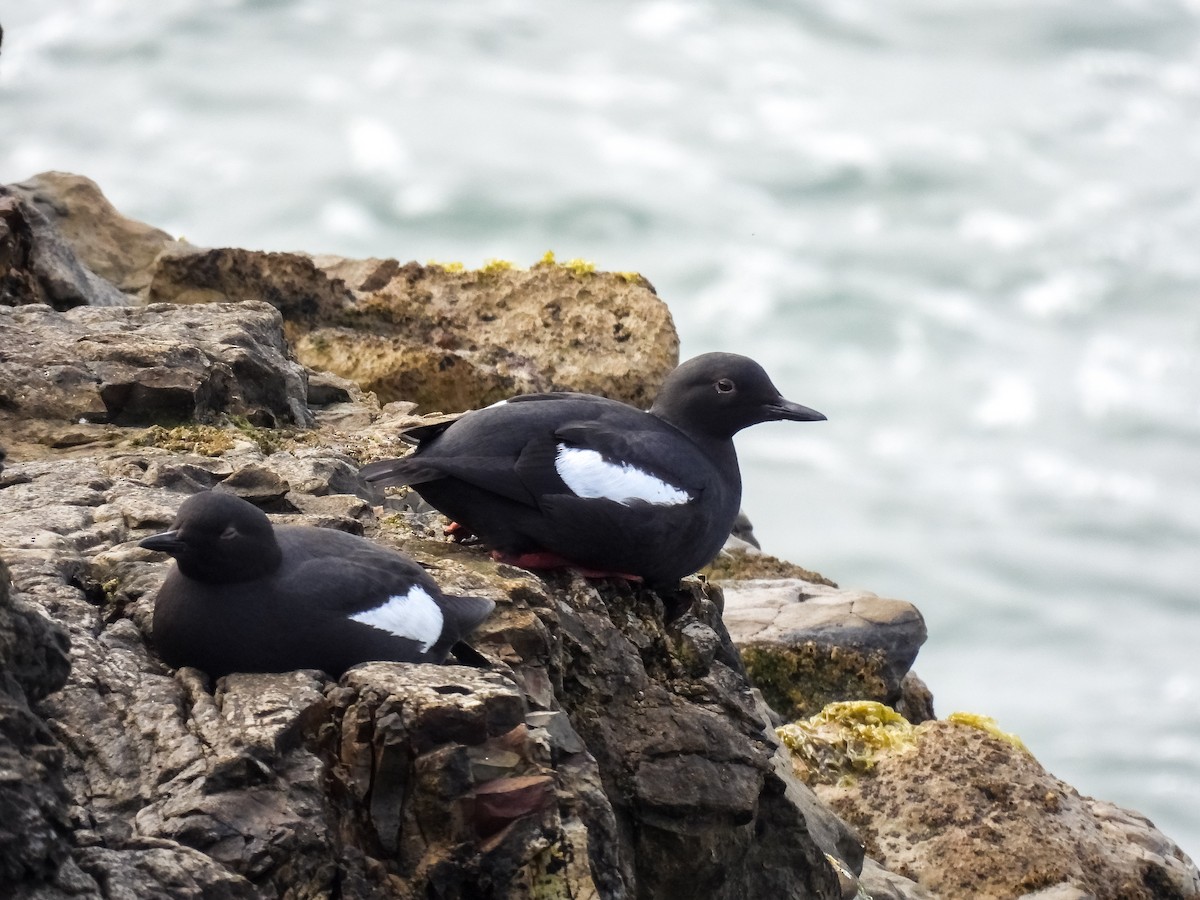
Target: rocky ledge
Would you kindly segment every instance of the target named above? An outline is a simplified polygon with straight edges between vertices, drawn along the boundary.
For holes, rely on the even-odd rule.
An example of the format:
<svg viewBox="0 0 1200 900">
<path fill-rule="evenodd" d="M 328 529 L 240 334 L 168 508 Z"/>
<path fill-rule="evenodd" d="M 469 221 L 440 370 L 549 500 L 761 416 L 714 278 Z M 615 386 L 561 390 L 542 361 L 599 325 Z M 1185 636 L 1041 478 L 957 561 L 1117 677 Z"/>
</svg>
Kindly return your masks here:
<svg viewBox="0 0 1200 900">
<path fill-rule="evenodd" d="M 927 634 L 913 605 L 848 590 L 735 539 L 705 578 L 687 579 L 670 595 L 560 574 L 539 577 L 442 539 L 440 517 L 402 493 L 379 495 L 357 477 L 360 463 L 394 452 L 397 432 L 421 412 L 478 406 L 511 391 L 556 388 L 596 391 L 644 404 L 677 357 L 669 313 L 644 279 L 544 261 L 525 272 L 499 264 L 486 270 L 195 248 L 117 214 L 86 178 L 50 174 L 0 190 L 0 422 L 8 454 L 0 480 L 0 712 L 0 883 L 16 898 L 725 898 L 1200 897 L 1196 866 L 1141 816 L 1080 795 L 1044 771 L 1020 745 L 980 720 L 934 720 L 932 695 L 910 669 Z M 494 598 L 498 609 L 476 636 L 491 670 L 373 663 L 331 682 L 322 672 L 229 676 L 211 684 L 202 671 L 166 669 L 148 647 L 151 611 L 166 565 L 136 542 L 167 525 L 184 496 L 219 485 L 287 520 L 362 533 L 413 555 L 450 590 Z"/>
</svg>

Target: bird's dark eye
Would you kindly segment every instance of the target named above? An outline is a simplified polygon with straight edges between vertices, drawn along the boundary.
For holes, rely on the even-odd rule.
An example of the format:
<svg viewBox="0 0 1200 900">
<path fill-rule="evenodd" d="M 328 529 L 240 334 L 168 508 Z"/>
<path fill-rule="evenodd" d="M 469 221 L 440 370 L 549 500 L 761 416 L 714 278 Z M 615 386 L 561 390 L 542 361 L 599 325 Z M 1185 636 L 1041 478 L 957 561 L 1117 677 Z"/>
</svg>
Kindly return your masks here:
<svg viewBox="0 0 1200 900">
<path fill-rule="evenodd" d="M 735 385 L 733 381 L 727 378 L 723 378 L 717 381 L 715 386 L 718 393 L 729 393 L 735 391 Z"/>
<path fill-rule="evenodd" d="M 225 528 L 220 537 L 221 540 L 230 540 L 239 536 L 239 533 L 234 525 L 230 525 Z"/>
</svg>

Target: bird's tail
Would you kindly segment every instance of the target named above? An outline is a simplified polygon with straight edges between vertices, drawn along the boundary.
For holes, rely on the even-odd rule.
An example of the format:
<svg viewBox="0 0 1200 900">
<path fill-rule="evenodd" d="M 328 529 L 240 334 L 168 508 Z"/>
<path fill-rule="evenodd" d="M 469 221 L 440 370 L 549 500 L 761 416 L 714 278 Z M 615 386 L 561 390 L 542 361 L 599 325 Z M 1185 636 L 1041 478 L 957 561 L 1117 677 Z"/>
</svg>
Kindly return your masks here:
<svg viewBox="0 0 1200 900">
<path fill-rule="evenodd" d="M 369 464 L 360 468 L 360 474 L 366 481 L 380 487 L 416 484 L 435 480 L 444 477 L 443 473 L 422 463 L 420 460 L 407 457 L 403 458 L 380 460 Z"/>
<path fill-rule="evenodd" d="M 492 663 L 488 658 L 461 639 L 451 646 L 450 651 L 456 663 L 460 665 L 483 669 L 492 669 Z"/>
<path fill-rule="evenodd" d="M 449 630 L 453 631 L 457 639 L 467 636 L 473 631 L 491 614 L 495 607 L 495 602 L 487 598 L 468 596 L 443 595 L 442 610 Z"/>
<path fill-rule="evenodd" d="M 463 640 L 472 632 L 491 614 L 495 607 L 495 602 L 487 598 L 442 594 L 440 605 L 445 619 L 441 647 L 450 646 L 441 653 L 451 653 L 459 664 L 482 668 L 490 668 L 491 664 L 487 659 Z"/>
</svg>

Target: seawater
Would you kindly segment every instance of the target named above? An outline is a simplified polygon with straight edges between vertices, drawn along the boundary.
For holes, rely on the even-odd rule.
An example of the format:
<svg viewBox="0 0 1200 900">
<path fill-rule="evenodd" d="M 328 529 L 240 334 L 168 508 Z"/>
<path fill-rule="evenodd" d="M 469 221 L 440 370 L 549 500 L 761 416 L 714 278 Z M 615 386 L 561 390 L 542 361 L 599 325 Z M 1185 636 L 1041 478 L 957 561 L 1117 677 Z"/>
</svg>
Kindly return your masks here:
<svg viewBox="0 0 1200 900">
<path fill-rule="evenodd" d="M 1045 766 L 1083 791 L 1142 811 L 1195 858 L 1200 852 L 1200 8 L 1193 2 L 914 1 L 903 5 L 649 0 L 552 7 L 523 0 L 387 3 L 61 0 L 0 9 L 0 178 L 5 184 L 51 168 L 93 177 L 120 210 L 198 243 L 480 264 L 493 257 L 531 264 L 546 251 L 646 274 L 673 310 L 687 356 L 718 347 L 758 357 L 788 396 L 828 413 L 828 423 L 763 425 L 740 437 L 748 509 L 766 549 L 853 585 L 913 601 L 925 614 L 931 635 L 916 664 L 943 715 L 958 708 L 991 715 L 1022 736 Z"/>
</svg>

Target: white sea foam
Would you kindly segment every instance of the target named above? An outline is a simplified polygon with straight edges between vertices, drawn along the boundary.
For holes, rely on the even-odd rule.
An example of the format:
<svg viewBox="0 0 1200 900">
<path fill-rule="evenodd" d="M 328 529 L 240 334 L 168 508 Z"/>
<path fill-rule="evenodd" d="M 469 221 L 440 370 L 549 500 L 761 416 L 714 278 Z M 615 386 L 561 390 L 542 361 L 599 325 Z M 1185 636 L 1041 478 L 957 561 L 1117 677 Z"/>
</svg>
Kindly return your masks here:
<svg viewBox="0 0 1200 900">
<path fill-rule="evenodd" d="M 380 171 L 389 171 L 393 174 L 407 163 L 408 154 L 401 140 L 386 121 L 372 117 L 360 116 L 353 119 L 347 127 L 346 137 L 349 145 L 351 160 L 358 169 L 365 172 Z"/>
<path fill-rule="evenodd" d="M 986 427 L 994 428 L 1025 427 L 1033 421 L 1037 413 L 1037 398 L 1034 386 L 1028 378 L 1014 373 L 1005 373 L 991 379 L 983 397 L 973 411 L 975 420 Z"/>
</svg>

